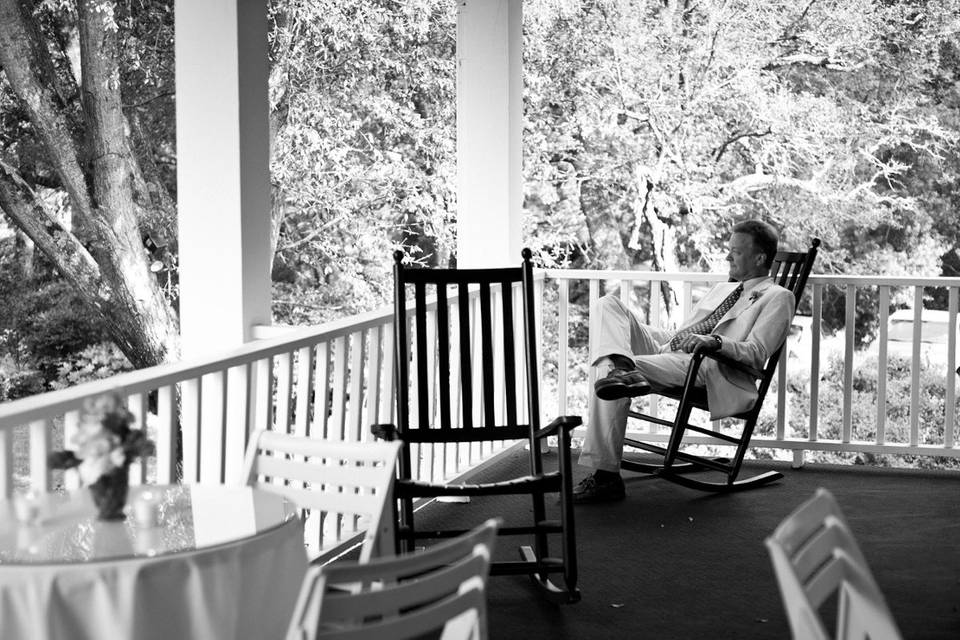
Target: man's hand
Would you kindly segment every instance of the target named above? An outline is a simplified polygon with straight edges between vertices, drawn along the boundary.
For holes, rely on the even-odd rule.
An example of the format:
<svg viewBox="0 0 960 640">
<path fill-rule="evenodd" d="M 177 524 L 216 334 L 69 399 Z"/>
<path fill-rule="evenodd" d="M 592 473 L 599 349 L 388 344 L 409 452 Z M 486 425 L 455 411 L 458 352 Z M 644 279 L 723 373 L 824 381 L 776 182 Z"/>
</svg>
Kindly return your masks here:
<svg viewBox="0 0 960 640">
<path fill-rule="evenodd" d="M 705 335 L 691 334 L 684 337 L 681 341 L 678 350 L 687 353 L 693 353 L 701 345 L 705 351 L 715 351 L 719 349 L 719 345 L 716 339 L 711 335 Z"/>
</svg>

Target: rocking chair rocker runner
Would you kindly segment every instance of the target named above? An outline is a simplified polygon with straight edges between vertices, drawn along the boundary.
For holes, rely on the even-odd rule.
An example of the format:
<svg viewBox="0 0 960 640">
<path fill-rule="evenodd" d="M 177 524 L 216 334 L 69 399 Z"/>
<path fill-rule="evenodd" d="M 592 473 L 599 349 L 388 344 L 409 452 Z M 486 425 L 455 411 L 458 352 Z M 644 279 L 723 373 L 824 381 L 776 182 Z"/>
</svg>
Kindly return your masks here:
<svg viewBox="0 0 960 640">
<path fill-rule="evenodd" d="M 695 489 L 714 492 L 728 492 L 748 489 L 767 484 L 783 477 L 779 472 L 769 471 L 741 480 L 737 478 L 764 400 L 783 349 L 783 345 L 768 357 L 763 370 L 758 370 L 714 352 L 698 350 L 694 352 L 688 369 L 684 386 L 662 390 L 658 394 L 680 401 L 673 421 L 642 413 L 631 409 L 627 416 L 673 428 L 666 448 L 632 438 L 625 438 L 625 445 L 662 455 L 664 460 L 659 464 L 650 464 L 628 459 L 621 460 L 621 468 L 631 471 L 655 474 L 667 480 Z M 704 388 L 695 386 L 697 375 L 704 358 L 709 358 L 754 376 L 759 383 L 757 400 L 750 409 L 732 417 L 744 421 L 739 437 L 688 423 L 693 410 L 708 411 L 706 394 Z M 792 291 L 798 306 L 821 241 L 815 237 L 808 252 L 777 252 L 770 274 L 776 283 Z M 686 429 L 707 435 L 735 449 L 732 459 L 700 456 L 680 449 Z M 721 482 L 708 481 L 683 475 L 689 471 L 713 470 L 726 474 L 726 480 Z"/>
<path fill-rule="evenodd" d="M 397 538 L 399 550 L 412 551 L 416 540 L 446 538 L 463 534 L 463 530 L 424 531 L 416 527 L 413 500 L 444 496 L 529 495 L 533 522 L 500 528 L 499 536 L 524 535 L 532 538 L 532 545 L 520 546 L 521 560 L 493 562 L 490 575 L 528 574 L 550 599 L 560 602 L 579 601 L 570 454 L 571 430 L 582 423 L 579 416 L 560 416 L 541 429 L 540 418 L 537 343 L 531 251 L 524 248 L 521 267 L 488 269 L 440 269 L 412 268 L 402 264 L 403 252 L 395 252 L 395 362 L 398 416 L 396 425 L 373 425 L 377 437 L 403 440 L 395 493 L 399 503 Z M 436 444 L 456 445 L 460 456 L 477 450 L 477 444 L 512 440 L 525 441 L 529 452 L 528 475 L 488 484 L 450 484 L 429 482 L 429 472 L 420 475 L 419 450 Z M 541 457 L 549 436 L 557 437 L 558 471 L 545 472 Z M 559 519 L 548 519 L 546 494 L 559 494 Z M 550 539 L 559 537 L 559 556 L 551 554 Z M 413 289 L 412 301 L 408 304 L 408 287 Z M 552 577 L 561 573 L 562 583 Z"/>
</svg>

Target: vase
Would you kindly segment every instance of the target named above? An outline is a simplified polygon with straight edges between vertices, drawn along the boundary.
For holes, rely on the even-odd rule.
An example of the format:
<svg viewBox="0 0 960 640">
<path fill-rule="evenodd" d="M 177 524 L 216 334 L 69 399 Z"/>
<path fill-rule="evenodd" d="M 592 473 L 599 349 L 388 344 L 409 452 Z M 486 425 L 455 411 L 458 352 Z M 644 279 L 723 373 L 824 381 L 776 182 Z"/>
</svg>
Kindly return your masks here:
<svg viewBox="0 0 960 640">
<path fill-rule="evenodd" d="M 94 483 L 89 486 L 98 514 L 98 519 L 104 521 L 117 521 L 125 519 L 124 508 L 126 504 L 129 485 L 129 472 L 128 465 L 123 465 L 104 474 Z"/>
</svg>

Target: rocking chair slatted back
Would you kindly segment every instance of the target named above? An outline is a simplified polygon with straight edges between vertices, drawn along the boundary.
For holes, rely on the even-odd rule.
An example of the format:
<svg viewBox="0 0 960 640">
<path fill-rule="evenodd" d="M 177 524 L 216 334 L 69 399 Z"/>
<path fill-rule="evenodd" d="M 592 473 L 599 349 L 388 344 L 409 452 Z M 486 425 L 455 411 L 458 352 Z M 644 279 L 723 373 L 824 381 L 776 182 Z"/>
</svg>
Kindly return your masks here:
<svg viewBox="0 0 960 640">
<path fill-rule="evenodd" d="M 395 425 L 373 425 L 377 437 L 402 440 L 397 486 L 399 547 L 410 552 L 417 540 L 449 537 L 463 532 L 455 529 L 425 530 L 417 526 L 414 500 L 451 495 L 469 502 L 471 496 L 514 494 L 530 499 L 530 516 L 517 526 L 502 527 L 500 535 L 524 536 L 533 543 L 520 547 L 521 560 L 494 562 L 491 574 L 527 574 L 553 600 L 575 603 L 579 598 L 572 498 L 570 431 L 582 422 L 578 416 L 562 416 L 541 428 L 534 284 L 530 250 L 524 250 L 521 267 L 482 269 L 434 269 L 405 266 L 402 253 L 395 254 L 395 366 L 398 416 Z M 499 482 L 468 484 L 448 482 L 446 465 L 422 469 L 418 447 L 441 443 L 464 444 L 453 455 L 490 455 L 495 445 L 510 441 L 526 443 L 528 464 L 522 475 Z M 556 437 L 558 470 L 545 472 L 542 457 L 550 437 Z M 561 553 L 549 553 L 557 537 Z M 552 577 L 562 573 L 562 584 Z"/>
<path fill-rule="evenodd" d="M 397 269 L 395 298 L 397 375 L 399 389 L 415 388 L 415 405 L 411 405 L 409 394 L 398 394 L 398 421 L 406 442 L 460 442 L 470 440 L 507 440 L 527 437 L 531 429 L 539 429 L 538 395 L 529 391 L 538 387 L 535 344 L 518 353 L 517 330 L 533 333 L 533 300 L 522 300 L 524 272 L 521 268 L 488 270 L 416 269 L 400 265 Z M 522 319 L 516 317 L 515 306 L 518 300 L 523 311 Z M 406 305 L 411 287 L 413 294 L 413 307 Z"/>
</svg>

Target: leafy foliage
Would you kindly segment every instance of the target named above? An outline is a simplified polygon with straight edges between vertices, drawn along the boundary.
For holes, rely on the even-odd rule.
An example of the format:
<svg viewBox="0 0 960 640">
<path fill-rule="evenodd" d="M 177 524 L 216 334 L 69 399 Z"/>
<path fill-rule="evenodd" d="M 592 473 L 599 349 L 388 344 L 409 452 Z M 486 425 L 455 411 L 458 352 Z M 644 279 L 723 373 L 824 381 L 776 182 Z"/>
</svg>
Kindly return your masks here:
<svg viewBox="0 0 960 640">
<path fill-rule="evenodd" d="M 819 270 L 859 274 L 892 261 L 885 273 L 937 274 L 939 257 L 958 245 L 957 236 L 936 192 L 920 184 L 938 183 L 941 195 L 957 189 L 957 33 L 953 23 L 960 7 L 952 0 L 913 3 L 846 0 L 807 3 L 711 2 L 650 3 L 639 0 L 598 0 L 590 3 L 545 0 L 527 3 L 527 89 L 526 183 L 531 237 L 542 240 L 553 260 L 595 267 L 722 268 L 722 238 L 732 219 L 758 216 L 782 227 L 787 246 L 803 246 L 811 235 L 825 239 Z"/>
<path fill-rule="evenodd" d="M 957 30 L 958 0 L 789 2 L 600 0 L 524 0 L 525 244 L 536 248 L 542 264 L 598 268 L 723 269 L 723 240 L 732 219 L 749 216 L 771 220 L 784 230 L 786 246 L 802 247 L 813 234 L 825 239 L 818 272 L 951 275 L 960 270 L 958 133 L 960 129 L 960 42 Z M 377 307 L 390 299 L 390 257 L 397 248 L 422 264 L 449 265 L 455 258 L 456 4 L 443 0 L 275 0 L 270 3 L 272 173 L 275 206 L 274 317 L 277 323 L 313 323 Z M 137 221 L 160 287 L 170 306 L 176 306 L 175 147 L 173 85 L 173 2 L 102 1 L 117 39 L 117 68 L 128 142 L 139 169 L 133 175 Z M 64 383 L 112 366 L 78 354 L 103 342 L 104 328 L 50 272 L 36 286 L 20 283 L 10 260 L 0 263 L 5 305 L 0 314 L 6 338 L 1 351 L 24 372 L 37 371 L 44 385 Z M 37 0 L 31 14 L 52 63 L 51 84 L 85 163 L 92 157 L 81 143 L 90 132 L 76 81 L 80 76 L 77 4 L 69 0 Z M 0 124 L 4 161 L 18 170 L 56 220 L 68 220 L 72 206 L 22 104 L 0 73 Z M 875 298 L 859 299 L 857 338 L 862 344 L 875 332 Z M 825 329 L 843 326 L 842 292 L 826 292 Z M 928 306 L 944 308 L 946 300 L 936 293 Z M 53 362 L 78 360 L 62 372 Z M 28 372 L 19 387 L 34 385 Z M 574 289 L 575 303 L 587 293 Z"/>
<path fill-rule="evenodd" d="M 885 378 L 885 442 L 906 444 L 911 441 L 912 368 L 910 360 L 891 354 L 885 370 L 879 370 L 877 357 L 865 356 L 854 368 L 850 401 L 851 411 L 851 439 L 855 441 L 874 441 L 876 437 L 879 380 Z M 917 422 L 919 426 L 918 441 L 921 445 L 943 446 L 944 438 L 943 428 L 945 411 L 960 415 L 960 398 L 953 407 L 946 407 L 945 373 L 942 368 L 922 360 L 920 366 Z M 840 439 L 843 422 L 844 392 L 843 388 L 844 364 L 842 357 L 834 356 L 827 361 L 821 374 L 818 409 L 818 436 L 823 439 Z M 809 432 L 809 373 L 795 372 L 787 376 L 791 394 L 790 427 L 797 436 L 807 437 Z M 857 454 L 853 462 L 889 466 L 956 466 L 956 462 L 925 456 L 921 457 L 865 454 Z M 834 454 L 810 452 L 809 459 L 835 462 L 839 458 Z"/>
<path fill-rule="evenodd" d="M 428 264 L 447 264 L 454 248 L 453 220 L 455 72 L 454 65 L 455 5 L 442 0 L 340 2 L 328 0 L 319 2 L 273 2 L 271 103 L 280 122 L 275 138 L 272 174 L 283 215 L 275 263 L 275 314 L 280 321 L 297 322 L 341 316 L 383 304 L 390 299 L 391 252 L 397 248 Z"/>
<path fill-rule="evenodd" d="M 0 288 L 4 293 L 5 304 L 0 306 L 0 353 L 5 355 L 0 361 L 0 400 L 14 399 L 92 379 L 103 378 L 131 368 L 129 361 L 111 342 L 101 319 L 90 311 L 76 294 L 41 256 L 34 256 L 31 265 L 32 274 L 28 276 L 14 263 L 25 258 L 17 253 L 12 237 L 0 242 Z"/>
</svg>

